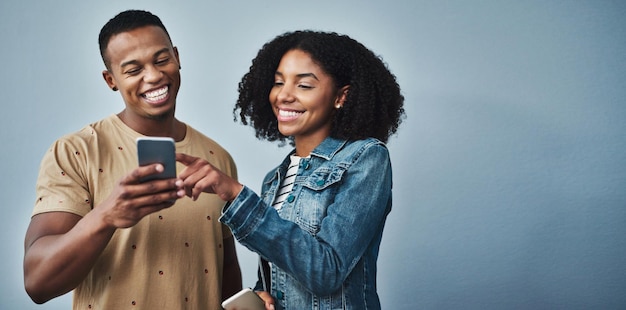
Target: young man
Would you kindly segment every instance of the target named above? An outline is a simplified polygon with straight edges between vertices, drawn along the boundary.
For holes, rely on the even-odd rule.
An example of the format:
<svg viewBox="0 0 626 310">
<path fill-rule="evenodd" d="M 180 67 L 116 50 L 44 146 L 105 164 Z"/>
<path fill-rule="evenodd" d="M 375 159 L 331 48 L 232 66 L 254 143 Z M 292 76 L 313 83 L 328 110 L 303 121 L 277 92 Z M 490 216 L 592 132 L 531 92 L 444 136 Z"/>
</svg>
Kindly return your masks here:
<svg viewBox="0 0 626 310">
<path fill-rule="evenodd" d="M 158 17 L 148 12 L 132 10 L 119 13 L 102 28 L 99 38 L 101 55 L 106 67 L 102 74 L 108 86 L 114 91 L 119 91 L 125 103 L 125 109 L 56 141 L 43 158 L 36 187 L 37 197 L 32 219 L 25 238 L 24 278 L 26 291 L 37 304 L 74 290 L 73 309 L 123 309 L 133 306 L 143 309 L 219 309 L 221 301 L 241 289 L 241 276 L 233 239 L 229 229 L 218 221 L 224 201 L 213 195 L 205 195 L 196 200 L 185 197 L 196 184 L 185 184 L 176 178 L 139 182 L 143 177 L 157 173 L 164 168 L 159 164 L 137 167 L 136 138 L 144 136 L 165 136 L 175 139 L 177 152 L 200 157 L 236 178 L 236 167 L 230 155 L 217 143 L 175 118 L 176 97 L 180 86 L 180 66 L 178 50 L 173 45 L 166 29 Z M 185 167 L 177 163 L 181 171 Z"/>
</svg>

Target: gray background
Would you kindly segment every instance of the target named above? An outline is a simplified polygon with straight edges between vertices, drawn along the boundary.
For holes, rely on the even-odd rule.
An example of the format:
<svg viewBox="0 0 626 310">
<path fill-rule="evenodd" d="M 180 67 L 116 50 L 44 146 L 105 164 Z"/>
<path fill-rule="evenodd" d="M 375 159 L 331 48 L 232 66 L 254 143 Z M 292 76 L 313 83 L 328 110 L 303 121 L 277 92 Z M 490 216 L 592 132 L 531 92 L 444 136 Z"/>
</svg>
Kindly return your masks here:
<svg viewBox="0 0 626 310">
<path fill-rule="evenodd" d="M 237 84 L 261 45 L 282 32 L 303 28 L 338 31 L 354 37 L 382 56 L 396 75 L 406 97 L 407 119 L 389 145 L 394 167 L 394 208 L 388 220 L 379 258 L 379 292 L 385 309 L 626 309 L 626 4 L 622 1 L 323 1 L 57 1 L 1 1 L 0 6 L 0 78 L 3 196 L 0 242 L 3 249 L 0 270 L 0 309 L 69 309 L 70 293 L 39 307 L 32 303 L 24 292 L 22 270 L 23 238 L 34 202 L 34 185 L 41 156 L 56 138 L 123 109 L 121 97 L 107 88 L 100 73 L 103 68 L 98 52 L 97 36 L 101 26 L 119 11 L 130 8 L 148 9 L 161 17 L 179 49 L 183 74 L 177 116 L 229 148 L 238 164 L 241 181 L 258 191 L 263 174 L 279 162 L 288 150 L 254 138 L 252 130 L 232 121 L 232 108 L 237 95 Z M 238 246 L 246 286 L 254 285 L 255 255 Z"/>
</svg>

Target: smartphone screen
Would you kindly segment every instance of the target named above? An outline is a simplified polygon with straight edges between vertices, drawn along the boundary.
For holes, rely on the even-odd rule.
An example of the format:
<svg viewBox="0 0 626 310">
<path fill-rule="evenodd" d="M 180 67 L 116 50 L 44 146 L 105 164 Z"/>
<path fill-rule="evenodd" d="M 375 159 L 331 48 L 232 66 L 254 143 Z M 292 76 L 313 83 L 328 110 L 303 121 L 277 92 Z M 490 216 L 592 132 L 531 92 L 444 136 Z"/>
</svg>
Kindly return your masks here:
<svg viewBox="0 0 626 310">
<path fill-rule="evenodd" d="M 137 144 L 138 162 L 139 166 L 143 166 L 156 163 L 161 163 L 164 167 L 164 171 L 159 174 L 151 175 L 143 179 L 142 182 L 150 180 L 159 179 L 176 178 L 176 172 L 175 147 L 174 139 L 167 137 L 141 137 L 136 140 Z"/>
</svg>

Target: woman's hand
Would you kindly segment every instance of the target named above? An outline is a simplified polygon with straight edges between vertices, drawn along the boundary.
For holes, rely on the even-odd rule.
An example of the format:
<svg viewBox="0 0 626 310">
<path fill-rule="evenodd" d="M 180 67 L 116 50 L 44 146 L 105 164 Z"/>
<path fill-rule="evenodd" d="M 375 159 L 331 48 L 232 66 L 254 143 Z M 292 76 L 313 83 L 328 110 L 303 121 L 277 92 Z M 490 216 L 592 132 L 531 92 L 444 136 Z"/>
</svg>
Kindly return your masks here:
<svg viewBox="0 0 626 310">
<path fill-rule="evenodd" d="M 223 201 L 232 201 L 239 193 L 242 189 L 243 185 L 210 164 L 207 160 L 181 153 L 176 153 L 176 160 L 187 167 L 177 177 L 183 180 L 183 187 L 187 196 L 191 198 L 195 201 L 202 192 L 217 194 Z"/>
<path fill-rule="evenodd" d="M 257 295 L 264 301 L 266 310 L 274 310 L 274 304 L 275 302 L 273 298 L 268 292 L 264 291 L 256 291 Z"/>
</svg>

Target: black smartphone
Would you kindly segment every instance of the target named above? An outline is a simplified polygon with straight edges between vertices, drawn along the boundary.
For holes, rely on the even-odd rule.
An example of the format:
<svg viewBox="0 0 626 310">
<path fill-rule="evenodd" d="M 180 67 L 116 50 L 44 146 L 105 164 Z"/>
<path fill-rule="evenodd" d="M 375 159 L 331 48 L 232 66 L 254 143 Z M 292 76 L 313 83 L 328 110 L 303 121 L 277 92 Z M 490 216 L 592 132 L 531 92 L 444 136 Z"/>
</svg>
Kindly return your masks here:
<svg viewBox="0 0 626 310">
<path fill-rule="evenodd" d="M 142 179 L 142 182 L 157 179 L 176 178 L 175 143 L 173 139 L 168 137 L 141 137 L 136 140 L 139 166 L 143 166 L 156 163 L 161 163 L 164 167 L 164 171 L 158 174 L 152 175 Z"/>
</svg>

